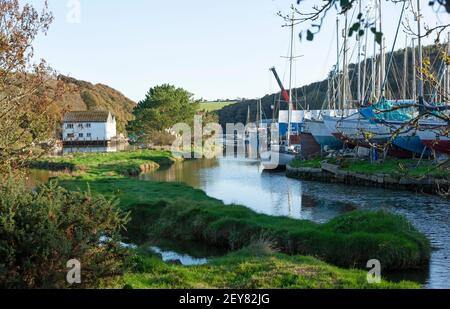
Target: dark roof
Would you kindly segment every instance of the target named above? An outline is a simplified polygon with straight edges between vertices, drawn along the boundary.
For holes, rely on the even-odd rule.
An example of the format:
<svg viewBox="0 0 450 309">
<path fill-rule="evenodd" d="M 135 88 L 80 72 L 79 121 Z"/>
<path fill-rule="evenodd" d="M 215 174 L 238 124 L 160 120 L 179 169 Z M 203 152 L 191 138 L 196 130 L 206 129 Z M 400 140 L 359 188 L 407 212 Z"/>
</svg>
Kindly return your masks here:
<svg viewBox="0 0 450 309">
<path fill-rule="evenodd" d="M 110 113 L 107 111 L 78 111 L 74 112 L 69 112 L 65 115 L 64 120 L 64 122 L 106 122 L 108 121 L 108 117 Z"/>
</svg>

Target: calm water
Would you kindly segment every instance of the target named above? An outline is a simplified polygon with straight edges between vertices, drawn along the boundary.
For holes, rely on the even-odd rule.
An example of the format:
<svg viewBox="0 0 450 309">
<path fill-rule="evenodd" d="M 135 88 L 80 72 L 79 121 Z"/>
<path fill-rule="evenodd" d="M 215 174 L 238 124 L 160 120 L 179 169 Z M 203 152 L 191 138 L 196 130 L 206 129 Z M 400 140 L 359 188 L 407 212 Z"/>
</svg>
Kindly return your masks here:
<svg viewBox="0 0 450 309">
<path fill-rule="evenodd" d="M 311 220 L 321 223 L 325 222 L 338 215 L 355 209 L 372 210 L 384 210 L 404 215 L 422 232 L 430 239 L 434 250 L 429 269 L 425 271 L 394 274 L 388 276 L 392 279 L 408 279 L 420 282 L 427 288 L 450 288 L 450 201 L 438 197 L 416 194 L 409 192 L 384 190 L 296 180 L 287 178 L 284 172 L 264 172 L 257 161 L 242 159 L 225 159 L 216 160 L 204 160 L 188 161 L 141 176 L 141 180 L 173 181 L 182 182 L 205 191 L 209 196 L 223 200 L 227 204 L 239 204 L 244 205 L 258 212 L 276 216 L 288 216 L 294 218 Z M 206 262 L 208 258 L 225 254 L 221 252 L 213 252 L 209 249 L 199 248 L 198 244 L 186 244 L 186 246 L 152 243 L 148 246 L 154 246 L 165 259 L 185 260 L 186 264 L 201 264 Z M 50 176 L 58 176 L 45 171 L 33 171 L 29 178 L 29 185 L 34 187 L 38 183 L 46 182 Z"/>
<path fill-rule="evenodd" d="M 355 209 L 378 210 L 384 210 L 404 215 L 421 231 L 426 234 L 431 241 L 434 249 L 429 270 L 415 273 L 403 273 L 390 276 L 395 279 L 409 279 L 421 282 L 428 288 L 450 288 L 450 201 L 438 197 L 402 192 L 378 189 L 343 186 L 344 185 L 301 181 L 287 178 L 283 172 L 263 172 L 258 162 L 241 159 L 222 159 L 215 161 L 207 160 L 189 161 L 161 170 L 140 176 L 144 180 L 173 181 L 182 182 L 203 190 L 210 196 L 223 200 L 227 204 L 235 203 L 244 205 L 258 212 L 278 216 L 289 216 L 295 218 L 312 220 L 320 223 L 325 222 L 338 215 Z"/>
</svg>

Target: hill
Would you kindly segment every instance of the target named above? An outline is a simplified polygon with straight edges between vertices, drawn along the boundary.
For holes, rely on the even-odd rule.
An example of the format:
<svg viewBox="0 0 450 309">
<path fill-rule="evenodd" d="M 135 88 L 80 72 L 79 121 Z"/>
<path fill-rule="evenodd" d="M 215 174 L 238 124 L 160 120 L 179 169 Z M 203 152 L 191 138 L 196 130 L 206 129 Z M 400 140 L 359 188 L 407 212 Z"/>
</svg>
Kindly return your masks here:
<svg viewBox="0 0 450 309">
<path fill-rule="evenodd" d="M 212 102 L 206 101 L 208 102 L 201 102 L 199 105 L 199 110 L 209 112 L 219 111 L 220 110 L 227 106 L 232 105 L 237 103 L 237 101 L 216 101 Z"/>
<path fill-rule="evenodd" d="M 61 75 L 57 78 L 64 83 L 66 90 L 67 90 L 61 101 L 56 103 L 55 112 L 60 114 L 62 119 L 64 113 L 68 111 L 104 110 L 108 110 L 115 114 L 117 121 L 117 128 L 119 133 L 125 133 L 126 124 L 133 119 L 132 113 L 136 103 L 126 97 L 118 91 L 108 86 L 101 84 L 93 84 L 88 82 Z"/>
<path fill-rule="evenodd" d="M 305 86 L 293 89 L 295 101 L 298 109 L 305 109 L 318 110 L 325 106 L 326 102 L 328 87 L 328 80 L 326 79 Z M 246 100 L 236 104 L 225 107 L 217 112 L 219 117 L 220 124 L 225 128 L 226 123 L 246 123 L 247 119 L 248 108 L 250 105 L 251 119 L 253 122 L 256 118 L 258 100 Z M 387 96 L 394 99 L 401 98 L 403 80 L 402 82 L 404 63 L 404 48 L 394 52 L 393 59 L 393 64 L 388 76 Z M 281 109 L 287 109 L 287 102 L 280 102 L 280 92 L 272 94 L 267 94 L 262 99 L 263 118 L 273 118 L 274 113 L 271 107 L 281 105 Z M 441 63 L 439 54 L 442 52 L 435 44 L 424 48 L 424 58 L 429 60 L 431 71 L 437 72 Z M 349 64 L 349 75 L 351 82 L 351 90 L 353 98 L 356 98 L 357 88 L 357 64 Z M 408 72 L 407 93 L 411 98 L 411 87 L 413 78 L 412 61 L 412 49 L 408 48 Z M 371 76 L 371 68 L 373 59 L 367 59 L 367 76 Z M 432 92 L 429 85 L 425 85 L 426 100 Z M 386 63 L 389 63 L 391 53 L 386 54 Z M 361 64 L 363 69 L 364 63 Z"/>
</svg>

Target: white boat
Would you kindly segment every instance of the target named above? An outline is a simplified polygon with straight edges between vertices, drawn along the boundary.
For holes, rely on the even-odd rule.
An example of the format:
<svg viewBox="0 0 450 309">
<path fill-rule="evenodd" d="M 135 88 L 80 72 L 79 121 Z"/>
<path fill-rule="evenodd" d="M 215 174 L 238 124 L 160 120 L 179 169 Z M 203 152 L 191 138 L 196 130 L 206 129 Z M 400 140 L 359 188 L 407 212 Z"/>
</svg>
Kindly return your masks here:
<svg viewBox="0 0 450 309">
<path fill-rule="evenodd" d="M 260 155 L 262 165 L 265 170 L 273 170 L 277 169 L 284 168 L 291 162 L 300 154 L 301 150 L 300 145 L 292 145 L 288 147 L 283 145 L 279 146 L 280 145 L 273 145 L 269 151 L 263 152 Z"/>
</svg>

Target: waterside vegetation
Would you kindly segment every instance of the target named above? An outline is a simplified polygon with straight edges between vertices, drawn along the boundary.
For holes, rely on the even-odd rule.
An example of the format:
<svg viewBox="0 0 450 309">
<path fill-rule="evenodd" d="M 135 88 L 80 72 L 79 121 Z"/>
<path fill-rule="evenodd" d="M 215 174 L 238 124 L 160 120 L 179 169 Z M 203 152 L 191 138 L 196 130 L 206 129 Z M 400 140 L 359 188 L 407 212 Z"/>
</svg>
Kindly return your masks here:
<svg viewBox="0 0 450 309">
<path fill-rule="evenodd" d="M 136 165 L 142 165 L 141 159 L 161 158 L 162 153 L 148 151 L 146 158 L 133 152 L 129 154 L 81 155 L 60 159 L 59 164 L 63 162 L 84 168 L 83 172 L 60 178 L 60 184 L 69 190 L 90 190 L 96 193 L 121 199 L 120 207 L 126 211 L 131 211 L 132 219 L 127 233 L 131 242 L 142 241 L 151 237 L 159 237 L 200 242 L 212 246 L 234 250 L 242 249 L 260 238 L 269 239 L 281 252 L 292 254 L 311 255 L 338 266 L 365 268 L 367 261 L 376 258 L 382 261 L 384 269 L 397 269 L 418 268 L 426 264 L 430 256 L 430 247 L 427 239 L 402 217 L 382 212 L 355 212 L 343 215 L 325 224 L 318 224 L 308 221 L 259 214 L 243 206 L 237 205 L 226 205 L 221 201 L 208 197 L 203 191 L 178 183 L 144 182 L 136 178 L 125 177 L 116 172 L 126 170 L 133 161 L 127 161 L 124 167 L 120 166 L 125 162 L 115 157 L 139 158 Z"/>
<path fill-rule="evenodd" d="M 355 159 L 334 159 L 316 158 L 311 160 L 305 160 L 295 159 L 287 168 L 286 173 L 288 177 L 306 180 L 320 181 L 336 183 L 341 183 L 349 185 L 379 187 L 387 189 L 406 190 L 422 193 L 435 194 L 447 197 L 450 195 L 450 168 L 448 161 L 443 164 L 436 164 L 428 160 L 423 161 L 415 160 L 401 160 L 391 159 L 374 163 L 365 160 Z"/>
<path fill-rule="evenodd" d="M 211 259 L 207 265 L 193 266 L 183 266 L 164 263 L 157 257 L 143 254 L 135 255 L 132 259 L 132 268 L 125 275 L 118 285 L 136 289 L 160 288 L 179 289 L 195 289 L 216 288 L 237 289 L 280 288 L 301 289 L 349 289 L 353 288 L 364 289 L 382 288 L 407 289 L 421 288 L 418 284 L 411 282 L 403 282 L 395 283 L 383 281 L 377 284 L 369 284 L 367 280 L 367 272 L 359 270 L 346 270 L 329 265 L 311 257 L 291 256 L 275 252 L 268 243 L 258 242 L 250 246 L 221 258 Z"/>
</svg>

